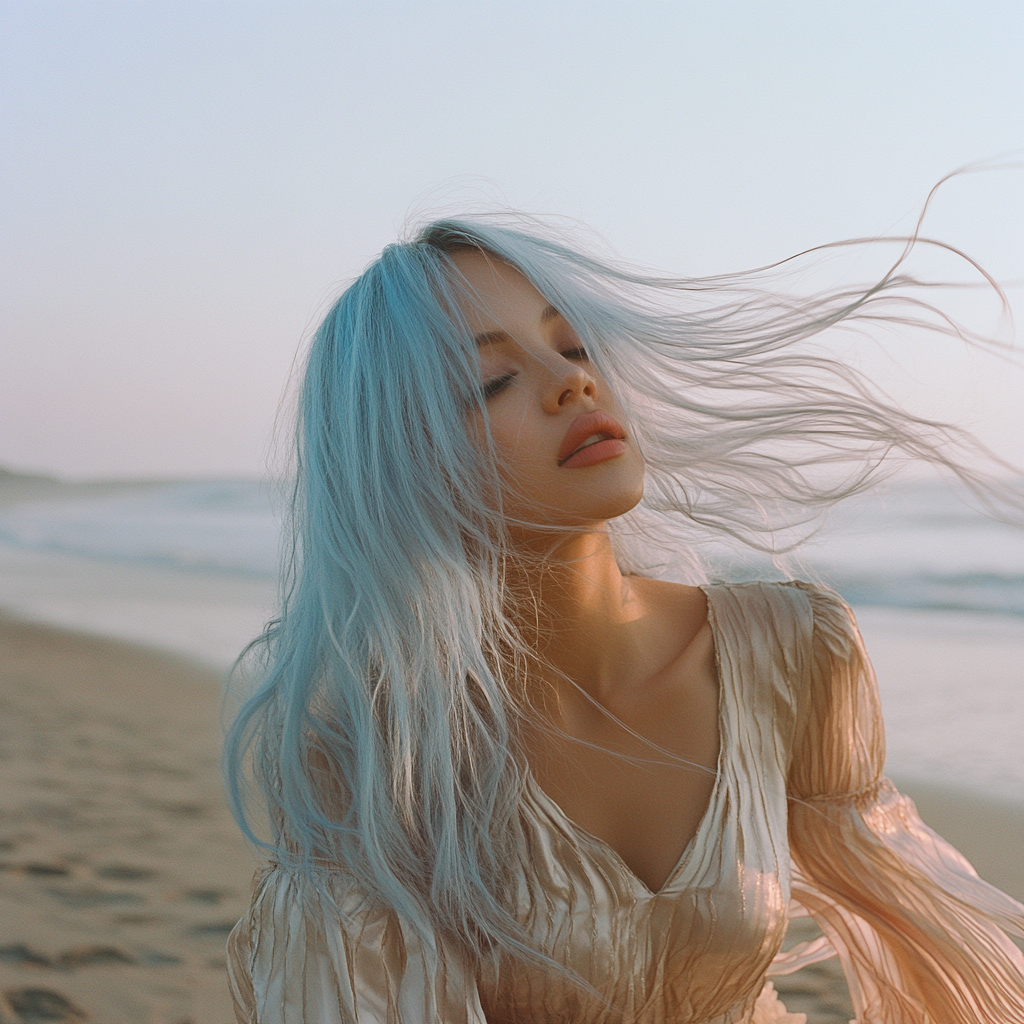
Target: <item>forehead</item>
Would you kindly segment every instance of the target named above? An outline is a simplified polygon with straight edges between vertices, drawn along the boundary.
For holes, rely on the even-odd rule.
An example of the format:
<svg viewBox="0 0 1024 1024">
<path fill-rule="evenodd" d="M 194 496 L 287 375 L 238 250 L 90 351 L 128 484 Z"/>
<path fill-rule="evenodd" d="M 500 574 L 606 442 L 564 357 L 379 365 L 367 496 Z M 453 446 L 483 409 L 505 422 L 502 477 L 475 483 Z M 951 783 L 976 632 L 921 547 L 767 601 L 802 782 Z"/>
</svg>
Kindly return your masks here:
<svg viewBox="0 0 1024 1024">
<path fill-rule="evenodd" d="M 471 330 L 478 332 L 498 329 L 513 333 L 517 327 L 526 327 L 548 318 L 545 314 L 550 307 L 548 302 L 518 270 L 493 255 L 473 250 L 456 253 L 452 259 L 468 285 L 468 294 L 459 298 L 460 308 Z"/>
</svg>

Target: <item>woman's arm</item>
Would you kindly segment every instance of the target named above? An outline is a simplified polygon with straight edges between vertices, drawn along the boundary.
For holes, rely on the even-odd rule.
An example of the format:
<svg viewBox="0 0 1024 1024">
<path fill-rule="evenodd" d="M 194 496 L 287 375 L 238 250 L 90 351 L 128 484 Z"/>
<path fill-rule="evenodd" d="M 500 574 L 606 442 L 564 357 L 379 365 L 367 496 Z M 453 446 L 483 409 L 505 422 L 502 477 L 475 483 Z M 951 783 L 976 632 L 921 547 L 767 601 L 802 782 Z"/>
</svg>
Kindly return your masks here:
<svg viewBox="0 0 1024 1024">
<path fill-rule="evenodd" d="M 816 918 L 843 962 L 859 1024 L 986 1024 L 1024 1022 L 1024 958 L 1005 933 L 1024 936 L 1024 907 L 982 880 L 962 856 L 920 821 L 912 802 L 901 795 L 883 775 L 884 735 L 875 679 L 849 608 L 833 593 L 801 584 L 810 599 L 814 621 L 811 663 L 797 698 L 797 727 L 788 782 L 794 897 Z"/>
<path fill-rule="evenodd" d="M 315 871 L 309 876 L 272 865 L 256 875 L 250 910 L 234 929 L 228 941 L 229 976 L 238 1024 L 451 1024 L 485 1024 L 474 977 L 463 955 L 440 942 L 426 945 L 401 924 L 395 914 L 369 904 L 340 872 Z"/>
</svg>

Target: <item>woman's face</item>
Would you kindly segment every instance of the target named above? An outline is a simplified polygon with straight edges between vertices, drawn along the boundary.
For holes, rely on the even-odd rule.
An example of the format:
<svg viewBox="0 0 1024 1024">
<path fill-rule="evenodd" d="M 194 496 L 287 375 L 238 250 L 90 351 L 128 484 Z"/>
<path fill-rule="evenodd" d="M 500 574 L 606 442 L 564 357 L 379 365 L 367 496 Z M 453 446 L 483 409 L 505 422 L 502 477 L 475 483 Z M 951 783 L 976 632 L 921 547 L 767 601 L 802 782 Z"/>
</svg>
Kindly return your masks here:
<svg viewBox="0 0 1024 1024">
<path fill-rule="evenodd" d="M 593 526 L 631 510 L 643 495 L 644 464 L 621 410 L 605 381 L 600 377 L 568 322 L 517 270 L 494 257 L 470 250 L 453 258 L 475 295 L 461 309 L 477 340 L 489 428 L 502 477 L 504 514 L 512 521 L 571 527 Z M 483 439 L 482 416 L 476 423 Z"/>
</svg>

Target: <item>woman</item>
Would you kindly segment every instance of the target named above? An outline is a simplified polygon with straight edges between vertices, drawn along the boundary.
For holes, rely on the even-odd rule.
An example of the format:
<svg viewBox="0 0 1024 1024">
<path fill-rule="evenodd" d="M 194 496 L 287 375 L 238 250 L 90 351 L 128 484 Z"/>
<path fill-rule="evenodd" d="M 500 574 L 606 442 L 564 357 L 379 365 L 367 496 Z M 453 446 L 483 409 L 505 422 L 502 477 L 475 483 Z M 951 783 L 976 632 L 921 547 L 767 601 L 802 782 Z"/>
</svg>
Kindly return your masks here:
<svg viewBox="0 0 1024 1024">
<path fill-rule="evenodd" d="M 976 487 L 984 487 L 949 451 L 970 439 L 886 405 L 852 369 L 809 347 L 829 328 L 888 321 L 944 329 L 914 297 L 899 299 L 901 261 L 873 288 L 785 300 L 764 292 L 761 276 L 677 282 L 636 274 L 587 258 L 549 238 L 486 221 L 434 223 L 412 242 L 389 247 L 345 293 L 316 333 L 301 394 L 292 575 L 281 615 L 264 636 L 265 676 L 228 736 L 228 779 L 239 822 L 271 859 L 255 880 L 252 907 L 229 939 L 230 976 L 240 1022 L 704 1022 L 793 1022 L 766 978 L 839 953 L 860 1024 L 1024 1021 L 1024 959 L 1005 933 L 1024 935 L 1024 907 L 980 880 L 961 856 L 926 828 L 882 774 L 884 738 L 873 677 L 849 610 L 834 593 L 804 583 L 689 586 L 667 581 L 690 532 L 723 530 L 762 548 L 876 478 L 881 455 L 897 452 L 947 465 Z M 812 913 L 825 938 L 780 955 L 790 913 Z"/>
</svg>

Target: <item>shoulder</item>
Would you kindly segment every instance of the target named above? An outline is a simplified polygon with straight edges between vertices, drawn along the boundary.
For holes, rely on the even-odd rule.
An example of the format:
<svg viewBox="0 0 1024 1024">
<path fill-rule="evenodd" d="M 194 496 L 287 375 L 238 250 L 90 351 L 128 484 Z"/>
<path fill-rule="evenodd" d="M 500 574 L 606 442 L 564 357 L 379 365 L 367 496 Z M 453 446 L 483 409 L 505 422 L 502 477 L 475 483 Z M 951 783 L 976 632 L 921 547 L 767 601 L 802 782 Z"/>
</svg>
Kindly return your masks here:
<svg viewBox="0 0 1024 1024">
<path fill-rule="evenodd" d="M 708 598 L 701 588 L 635 576 L 628 579 L 639 609 L 637 640 L 647 659 L 647 670 L 641 673 L 647 684 L 654 678 L 665 684 L 674 679 L 678 683 L 693 684 L 713 694 L 717 689 L 712 635 L 708 618 Z"/>
<path fill-rule="evenodd" d="M 853 629 L 854 617 L 850 608 L 837 593 L 823 586 L 798 580 L 780 582 L 758 581 L 739 583 L 707 584 L 702 588 L 707 595 L 709 620 L 718 628 L 739 628 L 749 637 L 767 629 L 780 642 L 808 643 L 818 631 L 848 635 Z"/>
<path fill-rule="evenodd" d="M 699 627 L 706 617 L 707 596 L 703 588 L 630 574 L 627 578 L 632 591 L 649 607 L 676 618 L 692 619 Z"/>
<path fill-rule="evenodd" d="M 750 699 L 772 693 L 778 707 L 792 714 L 796 706 L 806 705 L 808 694 L 837 673 L 838 665 L 862 661 L 862 648 L 852 611 L 839 595 L 827 588 L 802 581 L 759 582 L 707 585 L 708 614 L 723 675 L 731 674 Z"/>
<path fill-rule="evenodd" d="M 699 646 L 703 640 L 710 646 L 708 623 L 708 599 L 702 588 L 637 576 L 629 576 L 629 586 L 638 608 L 638 621 L 641 625 L 641 643 L 648 651 L 660 650 L 653 660 L 663 663 L 671 662 L 688 651 L 695 644 Z"/>
</svg>

